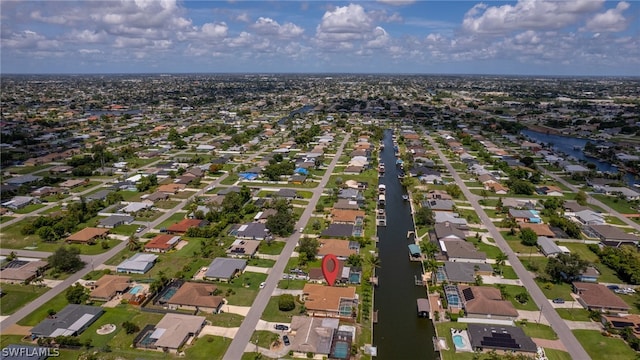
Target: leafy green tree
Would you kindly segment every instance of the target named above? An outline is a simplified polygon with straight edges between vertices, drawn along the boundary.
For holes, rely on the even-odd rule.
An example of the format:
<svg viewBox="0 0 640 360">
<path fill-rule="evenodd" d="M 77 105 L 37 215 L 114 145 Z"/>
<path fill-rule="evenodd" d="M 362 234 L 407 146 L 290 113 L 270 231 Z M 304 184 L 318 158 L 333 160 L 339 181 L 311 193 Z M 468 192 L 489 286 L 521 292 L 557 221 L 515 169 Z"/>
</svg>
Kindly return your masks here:
<svg viewBox="0 0 640 360">
<path fill-rule="evenodd" d="M 588 265 L 588 262 L 584 260 L 576 253 L 572 253 L 568 254 L 559 254 L 555 257 L 549 258 L 545 271 L 554 282 L 567 282 L 569 283 L 573 281 L 585 270 Z"/>
<path fill-rule="evenodd" d="M 346 261 L 346 263 L 350 266 L 355 268 L 359 268 L 362 266 L 363 262 L 363 261 L 362 257 L 358 254 L 350 254 Z"/>
<path fill-rule="evenodd" d="M 587 194 L 582 190 L 581 190 L 576 194 L 576 198 L 575 199 L 578 204 L 584 206 L 587 204 Z"/>
<path fill-rule="evenodd" d="M 299 240 L 299 244 L 298 251 L 301 257 L 303 257 L 303 253 L 307 261 L 313 261 L 316 257 L 318 253 L 319 247 L 319 241 L 315 238 L 310 238 L 305 236 Z"/>
<path fill-rule="evenodd" d="M 524 245 L 531 246 L 535 246 L 537 243 L 537 235 L 534 230 L 533 230 L 529 228 L 523 228 L 525 229 L 521 229 L 519 236 L 522 244 Z"/>
<path fill-rule="evenodd" d="M 126 321 L 122 323 L 122 326 L 125 330 L 126 334 L 132 334 L 137 332 L 141 330 L 140 329 L 135 323 L 128 321 Z"/>
<path fill-rule="evenodd" d="M 47 259 L 52 268 L 58 271 L 62 272 L 71 273 L 76 271 L 84 267 L 85 263 L 81 260 L 79 255 L 80 253 L 79 249 L 73 247 L 61 246 Z"/>
<path fill-rule="evenodd" d="M 53 227 L 49 226 L 46 226 L 42 227 L 37 230 L 37 234 L 43 242 L 52 242 L 58 240 L 59 238 L 58 234 L 54 231 Z"/>
<path fill-rule="evenodd" d="M 433 258 L 436 253 L 440 250 L 438 246 L 435 243 L 428 240 L 423 240 L 420 244 L 421 251 L 428 257 L 426 258 Z"/>
<path fill-rule="evenodd" d="M 281 294 L 278 300 L 278 306 L 279 310 L 284 311 L 290 311 L 294 309 L 295 309 L 295 300 L 292 294 Z"/>
<path fill-rule="evenodd" d="M 416 224 L 420 226 L 427 226 L 432 225 L 436 222 L 434 222 L 433 214 L 432 210 L 426 207 L 421 207 L 414 213 Z"/>
<path fill-rule="evenodd" d="M 67 289 L 65 295 L 67 301 L 71 304 L 83 304 L 87 301 L 89 297 L 89 290 L 80 284 L 75 284 Z"/>
<path fill-rule="evenodd" d="M 515 298 L 519 303 L 524 304 L 528 302 L 529 298 L 529 296 L 527 292 L 525 291 L 516 295 Z"/>
</svg>

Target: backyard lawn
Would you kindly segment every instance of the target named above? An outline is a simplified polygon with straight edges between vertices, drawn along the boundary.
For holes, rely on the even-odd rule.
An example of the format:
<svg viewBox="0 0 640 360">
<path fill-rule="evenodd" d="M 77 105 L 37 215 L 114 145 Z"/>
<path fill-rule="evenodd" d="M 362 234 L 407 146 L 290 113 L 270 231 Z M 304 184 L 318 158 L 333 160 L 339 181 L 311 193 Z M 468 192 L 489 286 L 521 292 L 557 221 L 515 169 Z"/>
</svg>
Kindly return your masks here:
<svg viewBox="0 0 640 360">
<path fill-rule="evenodd" d="M 31 301 L 48 291 L 49 287 L 30 285 L 2 284 L 2 291 L 4 295 L 1 297 L 0 315 L 10 315 Z"/>
<path fill-rule="evenodd" d="M 571 355 L 567 352 L 559 350 L 553 349 L 545 348 L 545 353 L 548 359 L 549 360 L 570 360 L 572 359 Z"/>
<path fill-rule="evenodd" d="M 556 311 L 561 318 L 566 320 L 581 321 L 591 321 L 588 310 L 578 307 L 573 309 L 567 308 L 556 308 Z"/>
<path fill-rule="evenodd" d="M 591 194 L 592 197 L 600 201 L 614 210 L 624 214 L 633 214 L 638 213 L 638 210 L 633 209 L 630 204 L 630 203 L 624 200 L 621 200 L 616 197 L 613 197 L 600 194 Z"/>
<path fill-rule="evenodd" d="M 507 300 L 511 301 L 516 309 L 534 311 L 538 310 L 537 306 L 533 300 L 530 296 L 527 302 L 523 304 L 516 300 L 515 296 L 521 293 L 528 293 L 524 287 L 515 285 L 504 285 L 508 295 Z"/>
<path fill-rule="evenodd" d="M 628 360 L 637 359 L 637 353 L 630 348 L 624 341 L 618 338 L 612 338 L 603 336 L 599 331 L 589 330 L 573 330 L 573 333 L 589 355 L 594 359 L 601 359 L 605 353 L 606 358 L 620 360 Z"/>
</svg>

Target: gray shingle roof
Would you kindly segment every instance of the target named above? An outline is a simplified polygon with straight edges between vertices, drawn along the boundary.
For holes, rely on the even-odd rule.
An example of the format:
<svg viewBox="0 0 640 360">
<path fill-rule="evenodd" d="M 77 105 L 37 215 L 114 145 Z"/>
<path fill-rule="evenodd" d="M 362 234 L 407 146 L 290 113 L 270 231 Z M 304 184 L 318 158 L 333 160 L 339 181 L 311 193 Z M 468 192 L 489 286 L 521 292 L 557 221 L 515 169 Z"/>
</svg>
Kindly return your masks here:
<svg viewBox="0 0 640 360">
<path fill-rule="evenodd" d="M 215 258 L 211 263 L 208 269 L 205 274 L 205 277 L 209 278 L 230 279 L 236 272 L 244 270 L 247 264 L 246 260 L 242 259 L 222 258 Z"/>
</svg>

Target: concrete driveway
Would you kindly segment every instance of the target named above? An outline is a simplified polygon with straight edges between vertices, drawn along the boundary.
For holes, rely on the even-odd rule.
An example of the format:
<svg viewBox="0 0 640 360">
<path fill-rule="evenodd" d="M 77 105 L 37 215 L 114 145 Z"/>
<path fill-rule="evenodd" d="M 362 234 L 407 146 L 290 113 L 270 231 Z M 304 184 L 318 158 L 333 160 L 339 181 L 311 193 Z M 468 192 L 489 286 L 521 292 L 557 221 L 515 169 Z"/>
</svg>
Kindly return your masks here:
<svg viewBox="0 0 640 360">
<path fill-rule="evenodd" d="M 198 336 L 198 337 L 202 337 L 206 335 L 211 335 L 224 337 L 229 338 L 234 338 L 239 328 L 237 327 L 229 328 L 217 326 L 205 325 Z"/>
</svg>

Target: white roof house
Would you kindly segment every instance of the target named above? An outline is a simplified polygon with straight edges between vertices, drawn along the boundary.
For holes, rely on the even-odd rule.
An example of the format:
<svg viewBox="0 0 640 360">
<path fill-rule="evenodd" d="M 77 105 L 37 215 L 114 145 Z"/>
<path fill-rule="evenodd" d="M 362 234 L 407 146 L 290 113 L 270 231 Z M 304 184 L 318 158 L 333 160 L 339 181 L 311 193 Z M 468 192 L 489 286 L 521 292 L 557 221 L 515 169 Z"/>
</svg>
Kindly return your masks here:
<svg viewBox="0 0 640 360">
<path fill-rule="evenodd" d="M 153 267 L 159 255 L 141 253 L 137 253 L 128 259 L 124 261 L 117 266 L 117 272 L 129 273 L 144 274 Z"/>
</svg>

